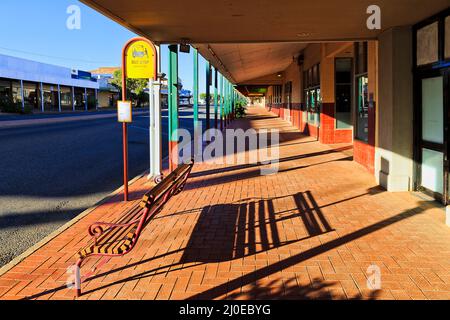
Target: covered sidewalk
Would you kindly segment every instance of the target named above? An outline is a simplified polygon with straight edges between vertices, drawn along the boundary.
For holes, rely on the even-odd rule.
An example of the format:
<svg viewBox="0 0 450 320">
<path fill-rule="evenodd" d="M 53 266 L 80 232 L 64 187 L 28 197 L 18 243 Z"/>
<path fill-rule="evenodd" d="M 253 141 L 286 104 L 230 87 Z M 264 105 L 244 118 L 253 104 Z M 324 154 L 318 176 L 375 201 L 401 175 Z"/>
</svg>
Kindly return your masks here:
<svg viewBox="0 0 450 320">
<path fill-rule="evenodd" d="M 83 299 L 312 299 L 450 299 L 450 234 L 444 222 L 444 209 L 436 202 L 416 193 L 389 193 L 378 187 L 374 177 L 363 166 L 352 161 L 352 144 L 326 145 L 300 133 L 295 127 L 261 107 L 251 107 L 247 118 L 235 121 L 229 128 L 279 128 L 281 132 L 279 173 L 271 176 L 261 176 L 258 165 L 245 166 L 197 164 L 185 191 L 170 201 L 163 211 L 145 230 L 135 250 L 123 258 L 113 258 L 83 285 Z M 0 299 L 74 299 L 74 291 L 66 288 L 67 268 L 75 262 L 75 253 L 88 241 L 87 228 L 91 223 L 117 215 L 125 206 L 118 194 L 57 236 L 0 277 Z M 371 264 L 379 267 L 381 274 L 381 290 L 369 290 L 367 284 Z M 132 199 L 138 199 L 148 188 L 146 177 L 131 185 Z M 87 271 L 94 262 L 95 258 L 87 261 L 83 269 Z"/>
</svg>

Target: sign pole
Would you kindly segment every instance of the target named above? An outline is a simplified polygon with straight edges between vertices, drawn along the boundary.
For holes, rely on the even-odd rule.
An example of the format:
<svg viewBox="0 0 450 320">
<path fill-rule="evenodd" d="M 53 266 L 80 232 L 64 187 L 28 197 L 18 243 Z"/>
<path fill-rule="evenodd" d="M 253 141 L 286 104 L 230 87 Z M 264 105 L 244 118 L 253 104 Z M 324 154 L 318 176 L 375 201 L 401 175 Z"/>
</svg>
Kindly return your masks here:
<svg viewBox="0 0 450 320">
<path fill-rule="evenodd" d="M 126 203 L 129 199 L 129 193 L 128 186 L 129 182 L 128 167 L 128 128 L 127 124 L 132 122 L 132 102 L 127 100 L 127 79 L 149 79 L 156 80 L 157 72 L 157 52 L 153 43 L 144 38 L 134 38 L 127 42 L 122 51 L 122 101 L 118 101 L 118 118 L 119 122 L 122 122 L 123 140 L 123 167 L 124 189 L 124 200 Z M 149 96 L 152 96 L 151 91 Z"/>
<path fill-rule="evenodd" d="M 128 130 L 127 123 L 123 121 L 122 125 L 123 129 L 123 167 L 124 189 L 124 202 L 128 202 L 129 198 L 128 183 L 129 179 L 128 178 Z M 124 53 L 123 57 L 124 61 L 123 60 L 122 81 L 122 101 L 126 101 L 127 97 L 126 73 L 126 57 Z"/>
</svg>

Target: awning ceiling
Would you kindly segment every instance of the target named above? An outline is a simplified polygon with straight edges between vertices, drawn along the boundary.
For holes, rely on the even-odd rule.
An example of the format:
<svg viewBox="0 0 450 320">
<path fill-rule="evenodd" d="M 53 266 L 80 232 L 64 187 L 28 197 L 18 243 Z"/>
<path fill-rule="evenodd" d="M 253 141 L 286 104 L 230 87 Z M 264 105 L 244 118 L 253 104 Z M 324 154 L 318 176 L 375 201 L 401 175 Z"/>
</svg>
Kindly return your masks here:
<svg viewBox="0 0 450 320">
<path fill-rule="evenodd" d="M 394 26 L 411 25 L 443 10 L 449 6 L 449 0 L 339 0 L 285 0 L 281 1 L 265 0 L 192 0 L 188 2 L 177 0 L 170 1 L 150 0 L 80 0 L 138 34 L 146 37 L 157 43 L 177 43 L 186 41 L 197 47 L 202 54 L 224 73 L 235 83 L 247 83 L 256 78 L 273 74 L 284 69 L 308 42 L 342 41 L 364 39 L 375 39 L 381 32 Z M 367 7 L 375 3 L 381 7 L 382 30 L 370 30 L 366 27 Z"/>
</svg>

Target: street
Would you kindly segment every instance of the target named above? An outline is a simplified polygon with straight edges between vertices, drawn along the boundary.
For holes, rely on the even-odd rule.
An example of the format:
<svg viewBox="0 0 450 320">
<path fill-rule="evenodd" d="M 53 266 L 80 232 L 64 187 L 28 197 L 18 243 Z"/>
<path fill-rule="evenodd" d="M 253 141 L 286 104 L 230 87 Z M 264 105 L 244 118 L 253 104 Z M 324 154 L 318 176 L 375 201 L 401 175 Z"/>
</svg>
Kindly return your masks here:
<svg viewBox="0 0 450 320">
<path fill-rule="evenodd" d="M 52 232 L 88 208 L 92 206 L 123 184 L 122 166 L 122 134 L 121 125 L 115 117 L 103 119 L 90 119 L 57 123 L 27 125 L 9 128 L 0 128 L 0 148 L 1 160 L 0 181 L 0 255 L 0 266 L 4 265 Z M 148 113 L 134 116 L 133 122 L 129 127 L 129 180 L 149 169 L 148 125 L 149 121 Z M 192 109 L 180 109 L 180 128 L 193 129 Z M 163 157 L 167 156 L 167 111 L 163 111 L 162 123 L 163 133 Z M 200 118 L 204 119 L 204 112 L 200 112 Z M 70 118 L 69 114 L 60 117 Z"/>
</svg>

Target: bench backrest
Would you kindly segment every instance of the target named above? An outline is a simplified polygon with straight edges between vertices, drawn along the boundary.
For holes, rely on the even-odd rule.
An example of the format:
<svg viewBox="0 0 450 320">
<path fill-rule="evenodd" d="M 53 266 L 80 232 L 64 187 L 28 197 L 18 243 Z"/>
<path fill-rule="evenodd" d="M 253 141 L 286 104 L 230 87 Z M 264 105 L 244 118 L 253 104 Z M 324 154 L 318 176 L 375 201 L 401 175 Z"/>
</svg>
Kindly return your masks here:
<svg viewBox="0 0 450 320">
<path fill-rule="evenodd" d="M 141 201 L 140 206 L 145 209 L 142 217 L 136 232 L 138 237 L 143 227 L 152 219 L 154 215 L 160 211 L 173 195 L 179 192 L 184 186 L 194 165 L 193 159 L 190 163 L 180 165 L 150 191 L 144 195 Z"/>
</svg>

